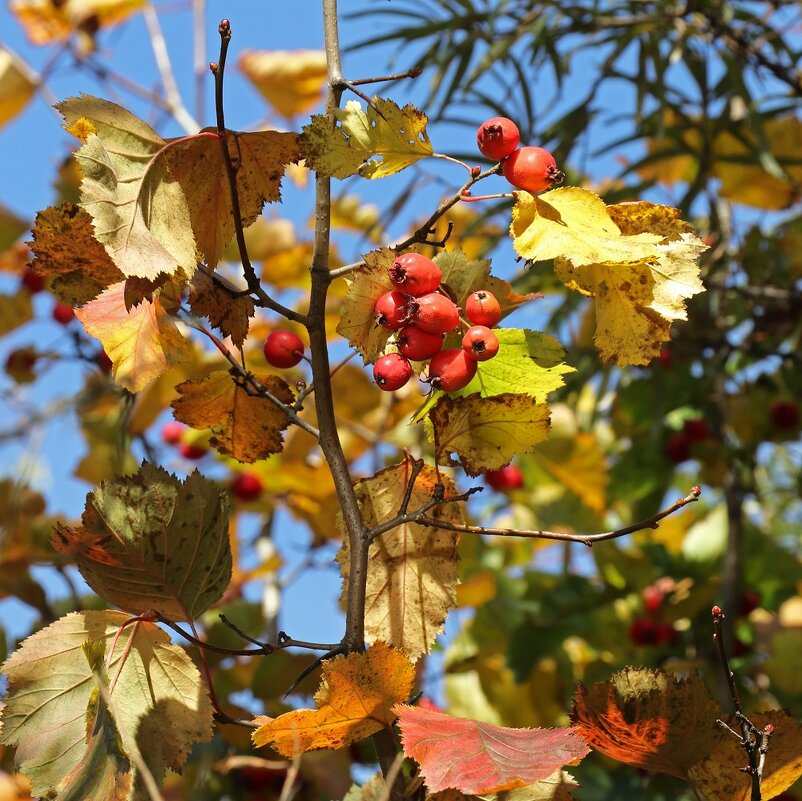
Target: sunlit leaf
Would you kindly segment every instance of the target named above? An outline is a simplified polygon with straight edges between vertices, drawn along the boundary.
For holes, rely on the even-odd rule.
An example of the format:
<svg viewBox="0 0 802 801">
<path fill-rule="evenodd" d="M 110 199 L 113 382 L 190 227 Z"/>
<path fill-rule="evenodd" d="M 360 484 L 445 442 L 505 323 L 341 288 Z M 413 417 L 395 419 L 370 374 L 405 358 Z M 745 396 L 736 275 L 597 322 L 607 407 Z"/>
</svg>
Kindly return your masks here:
<svg viewBox="0 0 802 801">
<path fill-rule="evenodd" d="M 365 738 L 384 728 L 391 727 L 395 718 L 392 708 L 411 694 L 414 681 L 414 667 L 402 651 L 378 641 L 366 652 L 338 656 L 324 662 L 321 684 L 315 695 L 317 709 L 293 711 L 263 723 L 252 735 L 255 746 L 271 745 L 279 754 L 289 757 L 319 748 L 339 749 Z"/>
<path fill-rule="evenodd" d="M 236 347 L 241 347 L 248 334 L 249 322 L 255 311 L 255 303 L 252 297 L 245 295 L 236 296 L 236 290 L 226 283 L 221 284 L 222 279 L 216 280 L 215 276 L 199 269 L 193 277 L 190 289 L 190 303 L 193 314 L 207 317 L 213 326 L 219 329 L 226 337 L 230 337 Z"/>
<path fill-rule="evenodd" d="M 33 316 L 33 308 L 31 298 L 31 294 L 23 288 L 13 295 L 0 294 L 0 336 L 3 336 L 30 321 Z"/>
<path fill-rule="evenodd" d="M 35 72 L 18 56 L 6 47 L 0 46 L 0 128 L 18 115 L 25 107 L 37 90 L 39 79 Z"/>
</svg>

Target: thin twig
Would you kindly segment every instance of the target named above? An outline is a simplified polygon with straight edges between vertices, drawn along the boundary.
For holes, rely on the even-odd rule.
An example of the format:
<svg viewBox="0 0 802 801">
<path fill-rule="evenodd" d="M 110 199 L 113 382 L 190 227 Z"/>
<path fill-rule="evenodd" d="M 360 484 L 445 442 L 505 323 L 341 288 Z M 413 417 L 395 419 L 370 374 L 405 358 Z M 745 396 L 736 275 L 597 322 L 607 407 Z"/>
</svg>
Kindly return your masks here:
<svg viewBox="0 0 802 801">
<path fill-rule="evenodd" d="M 195 81 L 195 114 L 198 121 L 202 126 L 205 115 L 205 81 L 207 72 L 206 53 L 207 48 L 206 35 L 206 21 L 205 16 L 206 0 L 192 0 L 193 26 L 193 69 Z"/>
<path fill-rule="evenodd" d="M 390 75 L 352 80 L 349 82 L 351 86 L 357 86 L 371 83 L 395 81 L 407 78 L 416 78 L 422 74 L 422 67 L 414 67 L 403 72 Z"/>
</svg>

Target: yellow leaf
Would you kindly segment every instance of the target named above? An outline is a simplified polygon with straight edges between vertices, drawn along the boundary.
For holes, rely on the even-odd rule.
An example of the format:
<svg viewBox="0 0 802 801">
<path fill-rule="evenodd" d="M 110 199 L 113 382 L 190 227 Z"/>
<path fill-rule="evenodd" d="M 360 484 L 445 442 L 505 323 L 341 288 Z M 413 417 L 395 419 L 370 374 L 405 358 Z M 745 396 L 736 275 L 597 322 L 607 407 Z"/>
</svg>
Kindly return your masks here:
<svg viewBox="0 0 802 801">
<path fill-rule="evenodd" d="M 370 240 L 374 242 L 381 240 L 381 227 L 379 208 L 374 204 L 364 204 L 359 196 L 352 194 L 346 194 L 338 197 L 333 200 L 331 208 L 331 227 L 363 234 Z"/>
<path fill-rule="evenodd" d="M 290 118 L 303 113 L 318 105 L 322 100 L 327 78 L 327 68 L 325 52 L 317 50 L 275 51 L 253 51 L 245 50 L 240 57 L 238 66 L 264 98 L 285 118 Z"/>
<path fill-rule="evenodd" d="M 19 289 L 15 295 L 0 294 L 0 335 L 1 337 L 31 320 L 33 316 L 33 308 L 31 300 L 31 294 L 24 289 Z"/>
<path fill-rule="evenodd" d="M 16 54 L 4 46 L 0 46 L 0 127 L 12 119 L 23 110 L 36 91 L 39 80 L 38 75 Z"/>
<path fill-rule="evenodd" d="M 87 333 L 100 340 L 113 365 L 112 371 L 115 381 L 133 393 L 140 392 L 169 367 L 189 361 L 192 354 L 191 346 L 179 331 L 171 317 L 164 310 L 157 295 L 152 302 L 145 301 L 128 312 L 125 302 L 125 282 L 120 282 L 109 287 L 95 299 L 76 311 L 76 317 L 82 322 Z"/>
<path fill-rule="evenodd" d="M 397 173 L 418 160 L 432 155 L 433 150 L 425 129 L 427 116 L 410 104 L 402 108 L 389 100 L 375 97 L 365 113 L 358 101 L 348 101 L 343 108 L 334 112 L 340 125 L 333 129 L 327 116 L 315 115 L 311 124 L 304 127 L 300 143 L 308 167 L 320 174 L 342 179 L 358 173 L 367 178 L 381 178 Z"/>
<path fill-rule="evenodd" d="M 220 452 L 231 456 L 241 462 L 252 463 L 282 450 L 282 431 L 289 425 L 289 420 L 278 407 L 266 398 L 248 394 L 228 371 L 215 371 L 204 379 L 186 381 L 177 387 L 180 397 L 172 403 L 176 419 L 196 429 L 210 428 L 213 434 L 210 443 Z M 292 403 L 294 396 L 284 380 L 274 375 L 256 376 L 270 392 L 285 404 Z"/>
<path fill-rule="evenodd" d="M 449 454 L 455 452 L 467 474 L 475 477 L 485 470 L 494 470 L 506 465 L 518 453 L 532 452 L 536 444 L 547 438 L 549 426 L 549 410 L 547 404 L 537 402 L 528 395 L 505 394 L 484 398 L 477 394 L 462 398 L 442 397 L 429 416 L 433 424 L 436 458 L 440 464 L 449 463 Z"/>
<path fill-rule="evenodd" d="M 365 621 L 365 634 L 368 641 L 382 640 L 400 648 L 413 659 L 428 653 L 437 635 L 442 629 L 447 613 L 456 603 L 458 533 L 407 523 L 386 532 L 370 542 Z M 395 516 L 410 480 L 410 464 L 405 461 L 356 483 L 355 489 L 366 526 L 370 528 Z M 439 476 L 433 467 L 426 466 L 416 479 L 408 509 L 414 511 L 432 499 Z M 430 516 L 450 522 L 464 523 L 463 504 L 451 503 L 438 506 L 429 512 Z M 346 585 L 349 573 L 349 550 L 347 536 L 337 557 Z M 443 477 L 445 497 L 457 495 L 456 488 L 450 479 Z"/>
<path fill-rule="evenodd" d="M 480 607 L 492 601 L 497 595 L 497 589 L 495 572 L 491 570 L 481 570 L 475 573 L 458 585 L 456 595 L 458 607 Z"/>
<path fill-rule="evenodd" d="M 402 651 L 379 642 L 365 652 L 338 656 L 323 663 L 321 684 L 315 696 L 317 709 L 288 712 L 260 726 L 251 736 L 256 747 L 271 745 L 278 753 L 290 758 L 314 749 L 340 749 L 365 738 L 384 728 L 390 728 L 396 718 L 391 707 L 410 698 L 414 682 L 414 667 Z"/>
</svg>

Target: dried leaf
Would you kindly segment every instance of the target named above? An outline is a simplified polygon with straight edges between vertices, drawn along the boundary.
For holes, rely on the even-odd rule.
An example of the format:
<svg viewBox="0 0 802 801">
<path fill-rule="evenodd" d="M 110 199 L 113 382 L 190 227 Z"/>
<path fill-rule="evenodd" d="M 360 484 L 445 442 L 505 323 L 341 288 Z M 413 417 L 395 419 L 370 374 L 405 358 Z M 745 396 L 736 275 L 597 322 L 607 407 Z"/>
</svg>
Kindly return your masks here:
<svg viewBox="0 0 802 801">
<path fill-rule="evenodd" d="M 142 391 L 168 368 L 186 363 L 193 353 L 190 343 L 179 331 L 172 317 L 164 311 L 158 296 L 151 302 L 144 301 L 129 311 L 126 307 L 124 281 L 108 287 L 99 296 L 76 311 L 76 317 L 80 320 L 88 334 L 100 340 L 105 351 L 113 363 L 112 374 L 117 383 L 134 393 Z"/>
<path fill-rule="evenodd" d="M 414 682 L 414 667 L 402 651 L 382 643 L 376 643 L 366 652 L 338 656 L 323 663 L 321 684 L 315 696 L 317 710 L 298 710 L 284 714 L 260 726 L 253 734 L 253 742 L 257 747 L 270 745 L 283 756 L 290 757 L 318 748 L 339 749 L 365 738 L 384 728 L 391 727 L 395 718 L 392 708 L 411 694 Z"/>
<path fill-rule="evenodd" d="M 268 399 L 248 394 L 228 371 L 216 371 L 204 378 L 185 382 L 176 387 L 181 396 L 172 403 L 176 419 L 196 429 L 210 428 L 213 434 L 211 443 L 217 450 L 242 462 L 251 463 L 281 451 L 283 446 L 282 433 L 290 423 L 286 415 Z M 294 395 L 284 380 L 274 374 L 256 377 L 273 395 L 286 404 L 292 403 Z"/>
<path fill-rule="evenodd" d="M 451 716 L 444 713 L 399 704 L 394 710 L 399 718 L 404 754 L 418 762 L 430 793 L 453 788 L 465 793 L 478 794 L 494 793 L 525 786 L 550 777 L 558 768 L 580 761 L 590 750 L 569 728 L 537 729 L 523 729 L 507 728 Z"/>
<path fill-rule="evenodd" d="M 4 46 L 0 46 L 0 128 L 18 115 L 25 107 L 36 92 L 39 81 L 38 75 L 18 56 L 12 51 Z"/>
<path fill-rule="evenodd" d="M 196 471 L 183 482 L 162 469 L 144 462 L 137 474 L 104 482 L 99 488 L 88 494 L 80 526 L 55 525 L 52 545 L 61 553 L 72 559 L 91 588 L 111 604 L 136 614 L 153 609 L 172 621 L 193 620 L 221 597 L 230 582 L 232 562 L 228 530 L 228 494 Z"/>
<path fill-rule="evenodd" d="M 484 794 L 480 797 L 473 795 L 467 795 L 452 789 L 426 796 L 426 801 L 570 801 L 574 798 L 573 793 L 579 786 L 572 776 L 564 770 L 557 770 L 548 777 L 537 782 L 515 789 L 502 791 L 498 793 Z"/>
<path fill-rule="evenodd" d="M 252 297 L 245 295 L 235 297 L 211 276 L 202 269 L 195 273 L 190 288 L 190 304 L 194 315 L 207 317 L 213 326 L 219 329 L 226 337 L 230 337 L 236 347 L 240 348 L 247 337 L 250 319 L 255 313 L 255 303 Z"/>
<path fill-rule="evenodd" d="M 92 670 L 83 649 L 85 643 L 102 648 L 107 659 L 112 641 L 128 615 L 113 610 L 72 613 L 27 638 L 0 670 L 9 677 L 9 693 L 2 715 L 2 742 L 17 746 L 15 760 L 20 770 L 31 778 L 34 796 L 48 796 L 88 755 L 86 750 L 92 746 L 100 757 L 106 748 L 121 749 L 117 741 L 87 740 L 86 714 L 96 688 Z M 211 738 L 211 707 L 198 672 L 183 648 L 169 643 L 169 636 L 156 625 L 142 622 L 122 629 L 110 659 L 109 674 L 115 678 L 113 719 L 122 749 L 129 754 L 138 750 L 157 782 L 161 781 L 167 768 L 180 772 L 193 743 Z M 133 801 L 146 801 L 150 797 L 137 780 Z"/>
<path fill-rule="evenodd" d="M 33 307 L 30 293 L 22 287 L 13 295 L 0 294 L 0 336 L 4 336 L 28 322 L 33 318 Z"/>
<path fill-rule="evenodd" d="M 442 397 L 429 415 L 433 425 L 436 456 L 439 463 L 448 464 L 450 453 L 455 452 L 467 475 L 476 476 L 486 470 L 495 470 L 507 464 L 517 453 L 532 453 L 536 444 L 548 437 L 549 423 L 549 409 L 547 404 L 537 402 L 528 395 L 506 394 L 482 399 L 478 394 L 462 398 Z"/>
<path fill-rule="evenodd" d="M 459 535 L 449 531 L 408 523 L 387 531 L 372 541 L 369 548 L 365 622 L 366 639 L 370 642 L 381 640 L 403 649 L 413 660 L 428 652 L 443 626 L 448 611 L 456 605 L 457 564 Z M 355 490 L 366 526 L 371 528 L 395 516 L 410 480 L 410 464 L 403 461 L 355 484 Z M 408 508 L 413 511 L 432 500 L 439 474 L 427 465 L 417 477 Z M 439 505 L 429 512 L 430 516 L 456 523 L 465 523 L 461 503 Z M 349 573 L 349 548 L 347 536 L 337 558 L 344 578 L 344 593 Z M 446 498 L 458 492 L 451 479 L 442 476 Z"/>
</svg>

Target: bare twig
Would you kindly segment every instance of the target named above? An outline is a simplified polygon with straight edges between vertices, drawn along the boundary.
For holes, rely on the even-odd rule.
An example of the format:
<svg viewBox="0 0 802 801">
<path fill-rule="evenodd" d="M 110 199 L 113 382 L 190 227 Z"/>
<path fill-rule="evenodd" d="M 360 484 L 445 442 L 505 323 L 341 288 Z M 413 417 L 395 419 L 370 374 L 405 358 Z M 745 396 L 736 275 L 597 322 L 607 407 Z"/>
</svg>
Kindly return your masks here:
<svg viewBox="0 0 802 801">
<path fill-rule="evenodd" d="M 396 81 L 407 78 L 415 78 L 421 75 L 423 69 L 419 67 L 414 67 L 406 71 L 390 75 L 352 80 L 349 83 L 353 86 L 365 85 L 371 83 Z"/>
</svg>

